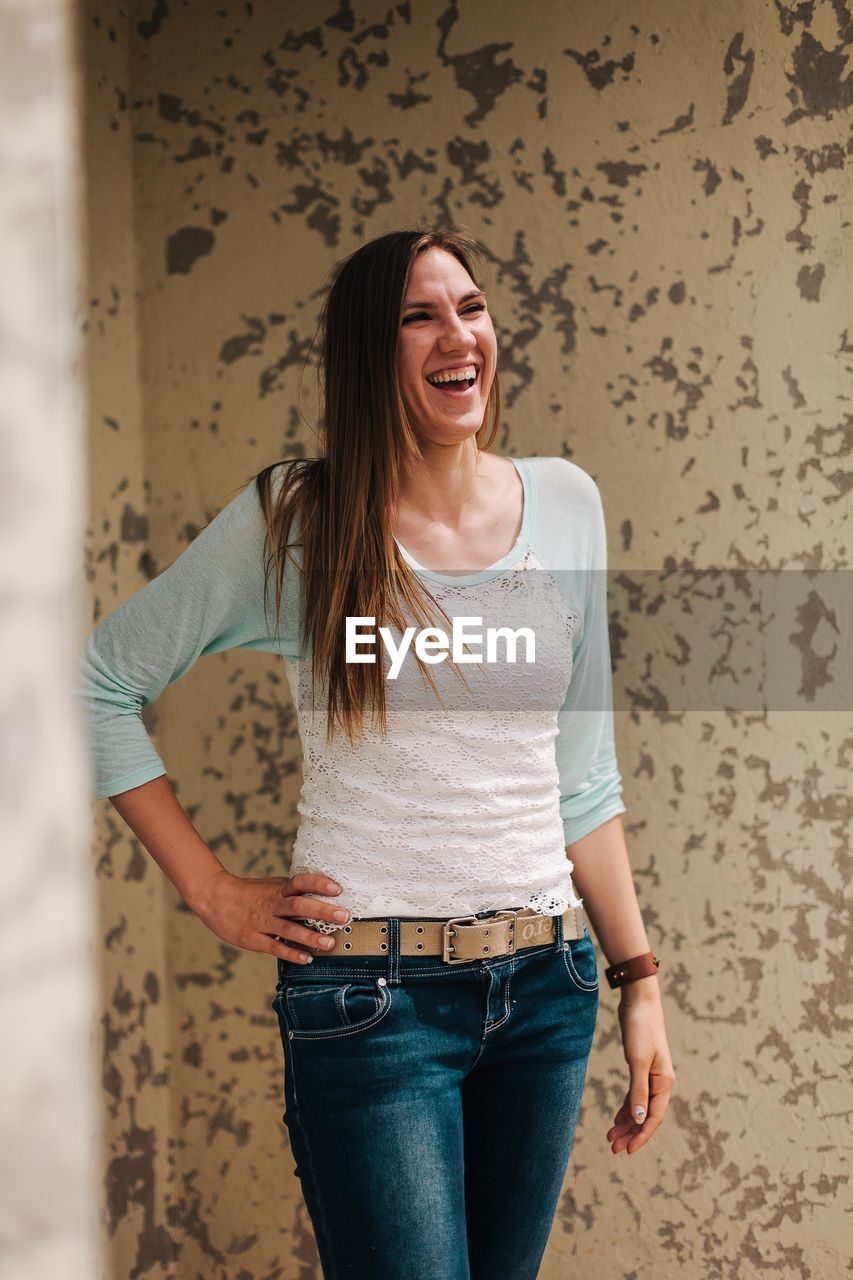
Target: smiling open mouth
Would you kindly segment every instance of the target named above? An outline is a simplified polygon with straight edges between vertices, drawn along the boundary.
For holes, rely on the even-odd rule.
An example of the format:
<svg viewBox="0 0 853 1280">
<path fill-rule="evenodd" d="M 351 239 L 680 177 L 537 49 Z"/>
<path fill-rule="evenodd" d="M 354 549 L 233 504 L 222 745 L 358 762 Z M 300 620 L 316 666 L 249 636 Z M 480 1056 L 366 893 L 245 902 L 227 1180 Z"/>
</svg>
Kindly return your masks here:
<svg viewBox="0 0 853 1280">
<path fill-rule="evenodd" d="M 430 387 L 437 392 L 453 396 L 463 396 L 472 390 L 478 384 L 480 371 L 478 368 L 475 377 L 462 381 L 453 381 L 440 384 L 431 383 L 425 379 Z"/>
</svg>

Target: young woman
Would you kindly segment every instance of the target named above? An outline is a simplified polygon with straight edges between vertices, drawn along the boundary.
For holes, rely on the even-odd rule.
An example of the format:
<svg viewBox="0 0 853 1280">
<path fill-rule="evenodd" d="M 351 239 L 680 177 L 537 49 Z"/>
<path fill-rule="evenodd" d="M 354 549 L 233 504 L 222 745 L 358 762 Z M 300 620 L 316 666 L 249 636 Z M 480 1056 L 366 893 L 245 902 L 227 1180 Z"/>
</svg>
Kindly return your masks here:
<svg viewBox="0 0 853 1280">
<path fill-rule="evenodd" d="M 461 232 L 422 228 L 386 235 L 361 247 L 337 268 L 323 312 L 324 456 L 267 467 L 232 500 L 173 564 L 92 631 L 81 659 L 96 796 L 108 796 L 202 921 L 221 939 L 277 957 L 276 1010 L 284 1048 L 285 1121 L 326 1277 L 371 1280 L 535 1280 L 568 1165 L 597 1014 L 598 972 L 586 914 L 609 961 L 631 1082 L 608 1135 L 613 1153 L 639 1151 L 663 1120 L 674 1079 L 656 971 L 635 893 L 621 819 L 625 810 L 614 748 L 603 510 L 597 486 L 583 469 L 562 457 L 507 458 L 488 452 L 500 426 L 496 336 L 479 276 L 479 246 Z M 220 864 L 180 807 L 138 713 L 203 655 L 235 646 L 283 654 L 299 720 L 305 768 L 290 877 L 238 877 Z"/>
</svg>

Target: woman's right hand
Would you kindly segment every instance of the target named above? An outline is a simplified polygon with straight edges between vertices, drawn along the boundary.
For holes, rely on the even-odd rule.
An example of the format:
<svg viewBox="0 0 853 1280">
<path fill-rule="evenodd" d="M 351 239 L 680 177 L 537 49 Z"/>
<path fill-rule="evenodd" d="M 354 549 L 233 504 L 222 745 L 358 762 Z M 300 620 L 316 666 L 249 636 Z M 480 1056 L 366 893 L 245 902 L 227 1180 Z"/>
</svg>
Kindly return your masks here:
<svg viewBox="0 0 853 1280">
<path fill-rule="evenodd" d="M 340 893 L 341 887 L 328 877 L 317 873 L 300 873 L 292 877 L 245 878 L 223 871 L 205 884 L 204 896 L 192 908 L 205 925 L 222 940 L 245 949 L 274 955 L 282 959 L 307 964 L 314 958 L 303 949 L 326 950 L 334 940 L 312 928 L 298 923 L 294 917 L 310 917 L 336 923 L 346 923 L 352 914 L 338 903 L 322 901 L 308 896 L 311 892 L 327 894 Z M 335 914 L 342 909 L 345 914 L 341 922 Z"/>
</svg>

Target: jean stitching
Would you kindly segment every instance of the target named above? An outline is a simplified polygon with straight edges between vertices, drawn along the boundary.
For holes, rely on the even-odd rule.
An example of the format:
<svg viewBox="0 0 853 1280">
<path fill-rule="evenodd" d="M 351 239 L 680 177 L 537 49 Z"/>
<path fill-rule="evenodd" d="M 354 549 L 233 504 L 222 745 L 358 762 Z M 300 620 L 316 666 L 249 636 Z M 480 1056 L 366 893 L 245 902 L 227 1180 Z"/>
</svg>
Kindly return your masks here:
<svg viewBox="0 0 853 1280">
<path fill-rule="evenodd" d="M 500 1027 L 508 1019 L 510 1012 L 510 1002 L 509 997 L 511 981 L 515 971 L 515 956 L 513 955 L 510 962 L 510 970 L 507 976 L 504 991 L 504 1000 L 505 1004 L 503 1016 L 496 1021 L 490 1023 L 486 1022 L 486 1032 L 488 1033 Z"/>
<path fill-rule="evenodd" d="M 336 1029 L 331 1031 L 321 1030 L 301 1030 L 295 1027 L 289 1028 L 291 1039 L 317 1039 L 322 1040 L 336 1038 L 361 1032 L 378 1023 L 388 1012 L 391 1006 L 391 992 L 389 987 L 386 985 L 381 988 L 383 1003 L 375 1014 L 349 1028 Z"/>
<path fill-rule="evenodd" d="M 468 1075 L 472 1072 L 479 1062 L 482 1056 L 488 1040 L 488 1024 L 484 1019 L 480 1042 L 476 1056 L 468 1069 Z M 488 1008 L 488 996 L 490 989 L 492 978 L 491 971 L 484 966 L 481 966 L 481 975 L 483 979 L 488 979 L 488 984 L 486 987 L 486 1008 Z"/>
<path fill-rule="evenodd" d="M 489 1033 L 503 1025 L 509 1016 L 508 995 L 509 985 L 512 975 L 512 971 L 508 974 L 504 992 L 505 1004 L 504 1013 L 497 1021 L 486 1024 L 486 1031 Z"/>
<path fill-rule="evenodd" d="M 288 998 L 297 999 L 306 993 L 315 994 L 326 992 L 339 992 L 341 989 L 339 984 L 324 986 L 319 983 L 315 983 L 308 987 L 304 987 L 288 988 Z"/>
<path fill-rule="evenodd" d="M 302 1143 L 306 1154 L 308 1165 L 308 1175 L 314 1187 L 314 1201 L 318 1205 L 322 1220 L 320 1226 L 324 1239 L 324 1243 L 327 1255 L 331 1253 L 329 1246 L 329 1234 L 315 1174 L 312 1152 L 306 1135 L 300 1126 Z M 285 1037 L 284 1051 L 285 1055 L 285 1067 L 290 1077 L 292 1088 L 295 1123 L 298 1123 L 298 1100 L 295 1064 L 295 1056 L 292 1051 L 292 1043 Z M 328 1280 L 335 1280 L 335 1275 L 330 1275 Z"/>
<path fill-rule="evenodd" d="M 599 986 L 599 981 L 597 980 L 593 983 L 589 983 L 579 975 L 572 961 L 570 949 L 566 949 L 562 953 L 565 966 L 571 980 L 578 989 L 584 992 L 591 992 L 597 990 Z"/>
<path fill-rule="evenodd" d="M 460 977 L 468 973 L 476 972 L 475 966 L 483 966 L 484 960 L 474 959 L 457 965 L 442 965 L 437 967 L 413 969 L 401 968 L 401 977 L 411 978 L 440 975 Z M 381 976 L 386 972 L 386 968 L 378 969 L 324 968 L 322 972 L 322 978 L 328 977 Z M 541 955 L 555 950 L 554 942 L 535 947 L 525 948 L 515 954 L 517 958 L 525 958 L 532 955 Z M 404 961 L 410 957 L 401 957 Z M 312 976 L 309 982 L 315 981 Z"/>
</svg>

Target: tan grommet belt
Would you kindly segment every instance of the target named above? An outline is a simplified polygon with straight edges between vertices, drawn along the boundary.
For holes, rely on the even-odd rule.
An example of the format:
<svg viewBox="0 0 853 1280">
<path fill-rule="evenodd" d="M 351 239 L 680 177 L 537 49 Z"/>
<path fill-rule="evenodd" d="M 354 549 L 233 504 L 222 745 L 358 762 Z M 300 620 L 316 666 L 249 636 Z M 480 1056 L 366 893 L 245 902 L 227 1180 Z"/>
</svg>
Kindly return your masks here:
<svg viewBox="0 0 853 1280">
<path fill-rule="evenodd" d="M 555 917 L 541 914 L 530 907 L 516 910 L 502 910 L 484 920 L 472 915 L 440 921 L 420 920 L 402 920 L 400 924 L 400 954 L 404 956 L 417 955 L 438 956 L 449 965 L 513 954 L 531 947 L 543 945 L 555 941 Z M 350 924 L 327 935 L 336 941 L 333 948 L 307 948 L 317 954 L 326 956 L 347 955 L 359 956 L 387 954 L 389 946 L 389 922 L 381 920 L 353 920 Z M 571 940 L 583 937 L 584 927 L 582 907 L 568 907 L 562 916 L 564 939 Z"/>
</svg>

